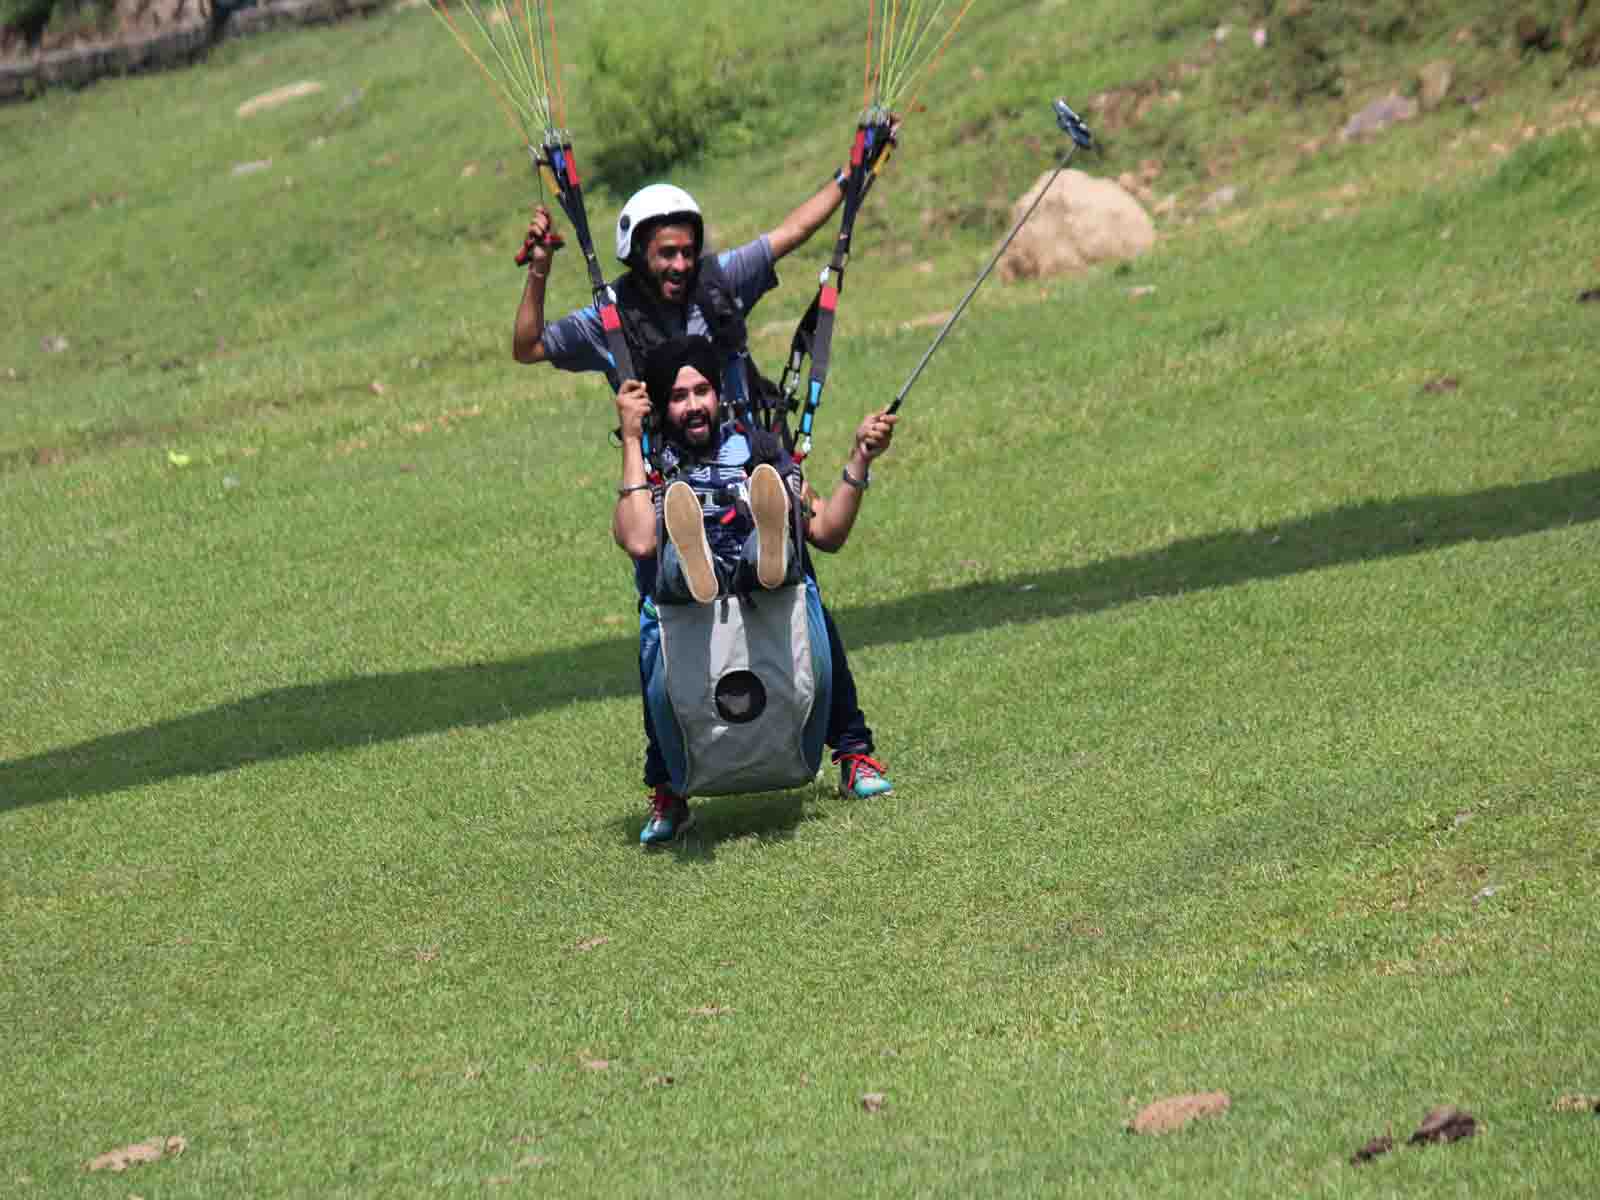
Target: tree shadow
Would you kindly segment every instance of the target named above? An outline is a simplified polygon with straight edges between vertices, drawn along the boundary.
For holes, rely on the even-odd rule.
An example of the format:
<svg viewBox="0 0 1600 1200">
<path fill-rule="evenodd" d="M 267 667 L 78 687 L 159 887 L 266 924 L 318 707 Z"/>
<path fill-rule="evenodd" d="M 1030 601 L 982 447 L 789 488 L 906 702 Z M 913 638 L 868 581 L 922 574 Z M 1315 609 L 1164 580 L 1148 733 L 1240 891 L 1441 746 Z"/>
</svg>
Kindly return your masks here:
<svg viewBox="0 0 1600 1200">
<path fill-rule="evenodd" d="M 59 800 L 109 794 L 173 778 L 217 774 L 254 763 L 361 746 L 459 727 L 492 725 L 570 703 L 638 695 L 636 644 L 631 634 L 497 662 L 363 676 L 277 689 L 184 716 L 0 764 L 0 811 Z M 1153 597 L 1178 595 L 1341 565 L 1421 553 L 1463 542 L 1500 540 L 1600 519 L 1600 471 L 1591 470 L 1532 483 L 1497 487 L 1463 495 L 1425 495 L 1370 501 L 1260 528 L 1183 539 L 1154 550 L 1074 567 L 958 586 L 842 611 L 839 621 L 851 649 L 966 633 L 980 628 L 1091 613 Z M 765 801 L 745 815 L 758 824 L 767 810 Z"/>
<path fill-rule="evenodd" d="M 849 647 L 911 641 L 981 628 L 1101 611 L 1141 600 L 1187 594 L 1351 564 L 1419 554 L 1462 543 L 1502 540 L 1600 520 L 1600 470 L 1591 470 L 1537 482 L 1497 487 L 1461 495 L 1427 494 L 1363 502 L 1270 525 L 1182 539 L 1156 549 L 1070 568 L 1018 574 L 1002 579 L 967 584 L 835 613 Z"/>
</svg>

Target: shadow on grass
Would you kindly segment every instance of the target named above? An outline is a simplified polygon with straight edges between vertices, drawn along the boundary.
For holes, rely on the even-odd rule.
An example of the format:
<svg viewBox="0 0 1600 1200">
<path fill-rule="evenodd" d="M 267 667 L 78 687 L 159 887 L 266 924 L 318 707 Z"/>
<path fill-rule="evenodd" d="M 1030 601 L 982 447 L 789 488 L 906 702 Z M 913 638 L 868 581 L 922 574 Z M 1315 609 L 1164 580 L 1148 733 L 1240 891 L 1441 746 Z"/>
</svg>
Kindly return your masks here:
<svg viewBox="0 0 1600 1200">
<path fill-rule="evenodd" d="M 634 639 L 617 637 L 505 661 L 358 677 L 274 690 L 185 716 L 0 764 L 0 811 L 59 800 L 109 794 L 173 778 L 223 773 L 248 764 L 359 746 L 461 727 L 488 725 L 568 704 L 638 694 Z M 1600 519 L 1600 471 L 1587 471 L 1534 483 L 1493 488 L 1464 495 L 1423 495 L 1354 505 L 1263 528 L 1180 540 L 1160 549 L 1079 566 L 964 585 L 856 608 L 840 613 L 840 623 L 853 649 L 1098 611 L 1153 597 L 1178 595 L 1346 564 L 1416 554 L 1463 542 L 1498 540 Z M 729 826 L 721 837 L 750 832 Z M 759 822 L 763 806 L 745 815 Z"/>
<path fill-rule="evenodd" d="M 747 840 L 781 842 L 792 840 L 799 826 L 808 821 L 822 819 L 821 814 L 806 811 L 806 801 L 814 796 L 813 785 L 780 792 L 721 796 L 692 800 L 696 825 L 676 843 L 651 851 L 655 855 L 670 855 L 683 864 L 714 862 L 719 846 L 728 842 Z M 638 815 L 615 823 L 619 838 L 630 843 L 636 842 L 644 823 L 643 807 Z"/>
</svg>

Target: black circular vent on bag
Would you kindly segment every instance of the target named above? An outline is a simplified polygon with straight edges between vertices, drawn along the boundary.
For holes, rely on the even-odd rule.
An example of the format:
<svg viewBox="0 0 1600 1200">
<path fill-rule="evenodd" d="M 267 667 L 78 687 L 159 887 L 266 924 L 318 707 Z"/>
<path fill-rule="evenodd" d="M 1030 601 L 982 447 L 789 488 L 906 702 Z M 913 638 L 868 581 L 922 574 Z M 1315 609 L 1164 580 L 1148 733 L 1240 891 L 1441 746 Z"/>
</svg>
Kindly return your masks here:
<svg viewBox="0 0 1600 1200">
<path fill-rule="evenodd" d="M 747 670 L 729 672 L 719 680 L 714 691 L 714 698 L 718 714 L 729 723 L 740 724 L 751 722 L 760 716 L 766 707 L 767 698 L 764 686 L 755 674 Z"/>
</svg>

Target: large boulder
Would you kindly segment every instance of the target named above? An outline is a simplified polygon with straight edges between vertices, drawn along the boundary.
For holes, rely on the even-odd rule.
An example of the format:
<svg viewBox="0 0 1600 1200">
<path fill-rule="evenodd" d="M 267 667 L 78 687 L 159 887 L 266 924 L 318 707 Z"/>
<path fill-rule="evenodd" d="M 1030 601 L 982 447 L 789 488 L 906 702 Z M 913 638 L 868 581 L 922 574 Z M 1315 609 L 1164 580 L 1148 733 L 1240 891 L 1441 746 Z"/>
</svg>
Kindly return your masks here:
<svg viewBox="0 0 1600 1200">
<path fill-rule="evenodd" d="M 1003 280 L 1012 281 L 1078 272 L 1096 263 L 1131 259 L 1153 248 L 1156 238 L 1154 223 L 1136 198 L 1115 181 L 1097 178 L 1076 170 L 1066 170 L 1050 185 L 1050 172 L 1040 178 L 1013 208 L 1013 223 L 1033 204 L 1047 184 L 1049 188 L 1039 206 L 1002 258 L 998 269 Z"/>
</svg>

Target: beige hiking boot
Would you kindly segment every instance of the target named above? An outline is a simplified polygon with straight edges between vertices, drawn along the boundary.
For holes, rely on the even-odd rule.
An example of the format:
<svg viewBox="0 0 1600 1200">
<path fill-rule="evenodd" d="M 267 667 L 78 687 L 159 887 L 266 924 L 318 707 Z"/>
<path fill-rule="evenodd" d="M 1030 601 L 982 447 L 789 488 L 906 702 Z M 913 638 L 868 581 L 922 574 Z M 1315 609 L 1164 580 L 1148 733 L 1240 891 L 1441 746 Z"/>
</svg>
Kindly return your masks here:
<svg viewBox="0 0 1600 1200">
<path fill-rule="evenodd" d="M 691 596 L 697 603 L 711 603 L 718 595 L 718 582 L 705 532 L 702 507 L 698 496 L 688 484 L 680 480 L 669 485 L 664 496 L 664 518 L 668 536 L 677 551 Z"/>
<path fill-rule="evenodd" d="M 789 496 L 782 477 L 771 464 L 762 463 L 751 472 L 749 487 L 750 504 L 757 535 L 757 581 L 763 589 L 775 589 L 782 586 L 787 572 L 786 554 L 789 520 Z"/>
</svg>

